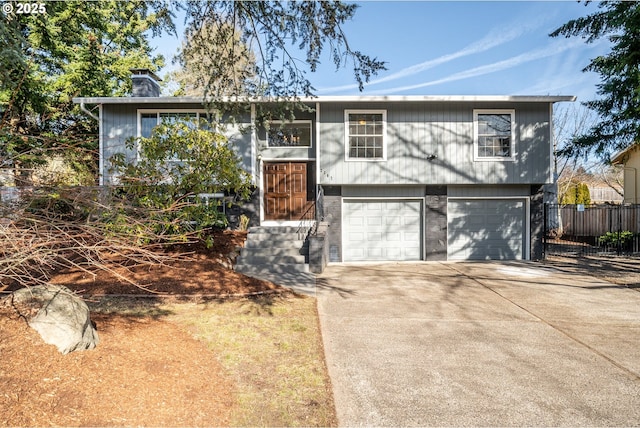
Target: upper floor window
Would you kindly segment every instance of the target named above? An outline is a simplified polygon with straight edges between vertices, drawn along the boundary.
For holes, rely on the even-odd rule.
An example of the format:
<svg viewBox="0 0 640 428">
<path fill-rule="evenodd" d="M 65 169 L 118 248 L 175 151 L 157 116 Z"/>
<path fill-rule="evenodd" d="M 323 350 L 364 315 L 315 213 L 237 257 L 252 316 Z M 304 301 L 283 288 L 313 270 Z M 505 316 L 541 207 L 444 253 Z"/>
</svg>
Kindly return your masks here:
<svg viewBox="0 0 640 428">
<path fill-rule="evenodd" d="M 184 111 L 143 111 L 139 111 L 139 136 L 147 138 L 151 137 L 152 133 L 154 127 L 162 123 L 174 123 L 180 121 L 184 121 L 190 123 L 196 124 L 200 121 L 198 120 L 207 118 L 206 112 Z"/>
<path fill-rule="evenodd" d="M 311 121 L 301 121 L 285 122 L 275 121 L 270 124 L 267 138 L 269 147 L 311 147 L 312 124 Z"/>
<path fill-rule="evenodd" d="M 150 138 L 155 127 L 161 124 L 171 124 L 183 121 L 190 127 L 198 127 L 196 126 L 204 127 L 208 126 L 209 120 L 207 113 L 203 111 L 165 110 L 138 110 L 138 137 Z M 173 156 L 167 159 L 167 162 L 183 162 L 183 160 Z M 138 157 L 142 156 L 138 150 Z"/>
<path fill-rule="evenodd" d="M 363 110 L 361 111 L 345 110 L 346 146 L 346 160 L 386 160 L 386 110 Z"/>
<path fill-rule="evenodd" d="M 474 110 L 474 158 L 477 160 L 513 160 L 515 155 L 514 150 L 514 124 L 515 114 L 514 110 Z"/>
</svg>

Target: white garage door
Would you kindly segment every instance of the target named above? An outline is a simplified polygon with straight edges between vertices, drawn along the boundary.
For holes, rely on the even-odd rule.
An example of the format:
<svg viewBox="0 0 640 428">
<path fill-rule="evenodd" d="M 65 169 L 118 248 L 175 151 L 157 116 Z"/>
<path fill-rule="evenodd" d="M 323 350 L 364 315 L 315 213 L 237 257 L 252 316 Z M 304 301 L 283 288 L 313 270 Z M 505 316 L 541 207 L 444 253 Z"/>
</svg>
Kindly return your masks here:
<svg viewBox="0 0 640 428">
<path fill-rule="evenodd" d="M 371 200 L 355 201 L 344 201 L 343 212 L 343 226 L 344 240 L 343 257 L 344 261 L 404 261 L 421 259 L 422 200 Z"/>
<path fill-rule="evenodd" d="M 524 258 L 526 237 L 526 205 L 524 199 L 465 199 L 455 200 L 449 199 L 447 211 L 448 221 L 448 260 L 511 260 Z"/>
</svg>

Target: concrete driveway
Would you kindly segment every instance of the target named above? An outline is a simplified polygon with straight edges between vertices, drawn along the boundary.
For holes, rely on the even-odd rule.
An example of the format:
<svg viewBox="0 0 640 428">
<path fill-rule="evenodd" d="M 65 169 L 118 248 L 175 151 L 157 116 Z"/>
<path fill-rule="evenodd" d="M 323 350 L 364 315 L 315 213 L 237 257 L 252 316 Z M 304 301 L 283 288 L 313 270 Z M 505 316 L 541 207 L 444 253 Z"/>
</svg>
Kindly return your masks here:
<svg viewBox="0 0 640 428">
<path fill-rule="evenodd" d="M 317 278 L 318 304 L 328 367 L 332 381 L 340 426 L 635 426 L 640 425 L 640 291 L 618 286 L 589 277 L 564 273 L 530 262 L 486 263 L 427 262 L 368 265 L 333 265 Z"/>
</svg>

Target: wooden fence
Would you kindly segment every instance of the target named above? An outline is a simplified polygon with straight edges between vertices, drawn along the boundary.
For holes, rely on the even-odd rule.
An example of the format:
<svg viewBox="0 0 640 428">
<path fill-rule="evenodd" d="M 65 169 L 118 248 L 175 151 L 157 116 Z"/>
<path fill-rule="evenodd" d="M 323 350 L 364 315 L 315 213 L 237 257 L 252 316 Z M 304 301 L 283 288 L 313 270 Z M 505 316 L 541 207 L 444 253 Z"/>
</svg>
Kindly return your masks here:
<svg viewBox="0 0 640 428">
<path fill-rule="evenodd" d="M 640 205 L 559 205 L 545 204 L 545 254 L 571 254 L 575 255 L 594 254 L 640 255 Z"/>
<path fill-rule="evenodd" d="M 556 207 L 548 206 L 548 213 L 553 215 L 554 210 L 558 210 L 560 215 L 562 231 L 563 235 L 574 236 L 600 236 L 609 232 L 630 231 L 636 233 L 640 233 L 640 205 L 568 205 Z"/>
</svg>

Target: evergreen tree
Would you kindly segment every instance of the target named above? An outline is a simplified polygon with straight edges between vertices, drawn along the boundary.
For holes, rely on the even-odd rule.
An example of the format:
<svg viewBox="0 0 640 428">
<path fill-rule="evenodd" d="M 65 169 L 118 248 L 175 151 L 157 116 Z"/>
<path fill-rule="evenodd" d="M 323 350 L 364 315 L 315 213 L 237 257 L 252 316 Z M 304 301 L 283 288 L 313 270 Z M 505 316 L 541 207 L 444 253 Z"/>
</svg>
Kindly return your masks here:
<svg viewBox="0 0 640 428">
<path fill-rule="evenodd" d="M 91 2 L 75 0 L 46 2 L 46 13 L 28 15 L 0 14 L 0 34 L 6 42 L 0 49 L 0 99 L 4 112 L 0 126 L 0 163 L 3 167 L 12 166 L 28 183 L 29 169 L 43 161 L 43 151 L 53 149 L 76 154 L 97 149 L 97 124 L 86 117 L 72 101 L 75 96 L 122 96 L 130 91 L 129 68 L 148 68 L 155 72 L 164 64 L 162 56 L 153 55 L 148 38 L 166 32 L 175 34 L 175 11 L 184 11 L 188 46 L 180 57 L 185 64 L 198 58 L 208 58 L 196 71 L 206 73 L 196 79 L 211 107 L 232 118 L 246 108 L 248 97 L 267 97 L 283 101 L 279 110 L 263 114 L 292 117 L 294 109 L 302 107 L 296 101 L 299 96 L 313 96 L 313 88 L 305 73 L 316 70 L 323 55 L 328 53 L 337 68 L 352 62 L 354 75 L 361 88 L 370 77 L 384 68 L 384 63 L 351 48 L 341 26 L 355 15 L 356 6 L 338 1 L 273 2 L 255 1 L 201 1 L 171 2 L 161 1 L 110 1 Z M 77 166 L 86 164 L 82 154 Z"/>
<path fill-rule="evenodd" d="M 266 97 L 281 101 L 276 111 L 258 112 L 258 115 L 276 116 L 280 119 L 292 118 L 294 110 L 306 107 L 295 101 L 302 96 L 314 96 L 314 89 L 306 73 L 307 68 L 312 72 L 316 71 L 324 54 L 328 55 L 337 68 L 351 63 L 353 74 L 361 89 L 370 77 L 385 69 L 385 63 L 355 50 L 351 47 L 341 26 L 355 15 L 357 6 L 339 1 L 243 1 L 224 0 L 210 1 L 189 0 L 182 4 L 188 17 L 186 37 L 189 41 L 189 54 L 181 57 L 183 63 L 190 57 L 207 57 L 210 62 L 202 81 L 206 82 L 204 93 L 210 108 L 228 113 L 232 117 L 247 108 L 246 100 L 253 97 Z M 221 49 L 230 46 L 249 48 Z M 249 65 L 238 69 L 237 64 Z M 234 84 L 220 84 L 220 82 L 231 82 Z"/>
<path fill-rule="evenodd" d="M 176 59 L 181 64 L 181 68 L 171 73 L 169 77 L 179 85 L 175 95 L 199 96 L 203 97 L 206 92 L 221 95 L 237 95 L 246 93 L 247 89 L 245 85 L 248 80 L 255 77 L 254 71 L 256 65 L 255 56 L 248 46 L 244 45 L 240 39 L 240 31 L 222 22 L 221 27 L 202 27 L 195 33 L 190 34 L 187 40 L 183 42 Z M 229 68 L 223 73 L 211 73 L 212 67 L 220 65 L 215 62 L 223 55 L 236 56 L 230 61 Z M 216 38 L 225 43 L 218 45 L 209 42 L 202 47 L 198 45 L 199 41 Z M 220 32 L 225 33 L 215 35 L 203 34 L 210 32 Z"/>
<path fill-rule="evenodd" d="M 589 43 L 606 36 L 613 46 L 608 54 L 594 58 L 583 71 L 599 73 L 602 81 L 598 86 L 599 99 L 586 102 L 585 105 L 597 113 L 599 120 L 585 133 L 574 139 L 573 144 L 567 146 L 563 151 L 567 155 L 574 156 L 587 155 L 593 152 L 606 159 L 613 152 L 625 149 L 630 145 L 640 143 L 640 2 L 630 1 L 602 1 L 599 5 L 599 11 L 585 17 L 571 20 L 550 34 L 553 38 L 562 35 L 567 37 L 580 36 Z"/>
<path fill-rule="evenodd" d="M 157 34 L 163 30 L 173 31 L 172 15 L 163 2 L 142 2 L 106 1 L 96 2 L 74 1 L 45 2 L 46 13 L 26 15 L 0 14 L 0 35 L 9 42 L 1 47 L 0 72 L 0 101 L 3 105 L 4 112 L 0 126 L 0 146 L 3 166 L 13 166 L 16 170 L 16 178 L 22 178 L 25 184 L 29 183 L 29 172 L 36 165 L 46 161 L 45 151 L 60 150 L 80 168 L 87 166 L 87 154 L 97 149 L 97 124 L 82 113 L 72 102 L 72 98 L 78 96 L 111 96 L 124 95 L 130 90 L 129 69 L 133 67 L 146 67 L 156 70 L 164 64 L 162 56 L 153 56 L 148 38 L 150 32 Z"/>
<path fill-rule="evenodd" d="M 579 181 L 573 181 L 569 183 L 561 197 L 560 203 L 564 205 L 582 204 L 589 205 L 591 202 L 590 196 L 590 192 L 587 184 Z"/>
</svg>

